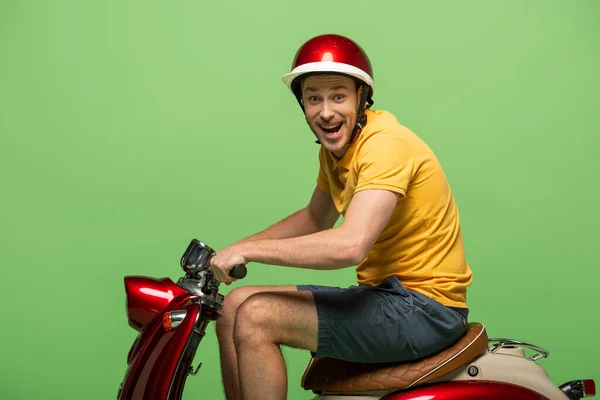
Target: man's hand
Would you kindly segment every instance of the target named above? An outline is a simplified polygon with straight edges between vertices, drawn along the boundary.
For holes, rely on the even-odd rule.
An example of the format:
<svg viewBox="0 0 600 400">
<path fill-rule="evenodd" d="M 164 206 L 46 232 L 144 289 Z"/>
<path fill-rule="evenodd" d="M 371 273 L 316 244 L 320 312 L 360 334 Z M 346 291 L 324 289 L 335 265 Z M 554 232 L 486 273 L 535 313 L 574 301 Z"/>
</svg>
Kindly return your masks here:
<svg viewBox="0 0 600 400">
<path fill-rule="evenodd" d="M 211 260 L 211 266 L 213 271 L 214 277 L 218 282 L 222 282 L 228 285 L 237 280 L 229 275 L 230 271 L 238 264 L 246 264 L 249 262 L 240 252 L 242 246 L 229 246 L 217 252 L 217 254 Z"/>
</svg>

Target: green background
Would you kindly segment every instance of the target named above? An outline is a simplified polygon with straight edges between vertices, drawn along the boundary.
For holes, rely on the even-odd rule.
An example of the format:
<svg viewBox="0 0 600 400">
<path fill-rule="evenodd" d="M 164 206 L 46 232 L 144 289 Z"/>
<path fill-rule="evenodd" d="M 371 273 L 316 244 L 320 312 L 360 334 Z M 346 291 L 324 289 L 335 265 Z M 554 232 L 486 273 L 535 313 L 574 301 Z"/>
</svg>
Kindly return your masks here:
<svg viewBox="0 0 600 400">
<path fill-rule="evenodd" d="M 550 358 L 540 361 L 557 385 L 575 378 L 600 378 L 598 339 L 598 307 L 600 197 L 598 149 L 600 1 L 308 1 L 300 2 L 268 1 L 20 1 L 0 0 L 0 265 L 2 269 L 1 314 L 0 398 L 12 399 L 113 399 L 126 367 L 125 360 L 135 332 L 127 326 L 124 306 L 123 275 L 137 274 L 177 279 L 181 273 L 177 262 L 192 237 L 218 248 L 263 228 L 305 205 L 315 184 L 318 149 L 294 99 L 279 78 L 288 71 L 296 48 L 310 36 L 332 32 L 351 36 L 368 52 L 375 69 L 375 108 L 386 109 L 428 142 L 443 163 L 459 206 L 469 262 L 475 274 L 469 293 L 472 319 L 486 324 L 490 337 L 512 337 L 550 349 Z M 297 270 L 250 264 L 248 278 L 239 285 L 312 283 L 345 285 L 354 282 L 352 269 L 327 272 Z M 199 375 L 188 380 L 184 399 L 222 399 L 214 326 L 210 327 L 195 359 L 204 363 Z M 309 399 L 298 383 L 308 357 L 304 351 L 286 349 L 291 399 Z"/>
</svg>

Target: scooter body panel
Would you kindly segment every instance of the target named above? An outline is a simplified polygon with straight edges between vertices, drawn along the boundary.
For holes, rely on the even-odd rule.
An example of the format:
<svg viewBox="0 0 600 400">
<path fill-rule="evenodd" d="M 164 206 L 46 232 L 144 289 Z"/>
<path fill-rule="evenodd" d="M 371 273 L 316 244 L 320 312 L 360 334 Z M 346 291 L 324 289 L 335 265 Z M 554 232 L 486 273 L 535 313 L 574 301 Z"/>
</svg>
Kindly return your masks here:
<svg viewBox="0 0 600 400">
<path fill-rule="evenodd" d="M 349 393 L 345 394 L 325 394 L 317 398 L 320 400 L 479 400 L 483 399 L 490 400 L 551 400 L 540 394 L 519 386 L 501 382 L 479 381 L 451 381 L 422 386 L 391 393 L 378 395 L 374 394 Z"/>
<path fill-rule="evenodd" d="M 119 391 L 118 400 L 163 400 L 180 399 L 190 363 L 194 353 L 200 340 L 199 334 L 194 334 L 194 328 L 199 316 L 199 306 L 191 301 L 191 295 L 182 289 L 183 295 L 179 294 L 177 285 L 162 280 L 160 284 L 160 293 L 166 294 L 168 302 L 165 306 L 163 301 L 156 300 L 158 289 L 150 299 L 149 304 L 153 307 L 151 311 L 141 311 L 146 307 L 142 298 L 134 298 L 136 306 L 132 309 L 139 315 L 146 316 L 151 312 L 159 310 L 153 319 L 141 328 L 140 333 L 132 345 L 128 358 L 128 366 Z M 186 310 L 186 315 L 180 325 L 168 332 L 163 326 L 162 319 L 164 313 L 173 310 Z M 185 348 L 190 346 L 194 347 L 190 357 L 190 351 Z M 148 284 L 157 280 L 149 279 L 144 282 Z M 136 278 L 136 283 L 142 282 L 143 278 Z M 139 287 L 151 288 L 151 285 L 140 285 Z"/>
<path fill-rule="evenodd" d="M 383 397 L 382 400 L 478 400 L 482 399 L 491 400 L 551 400 L 546 397 L 523 387 L 501 382 L 479 381 L 450 381 L 416 388 L 405 392 L 393 393 Z"/>
</svg>

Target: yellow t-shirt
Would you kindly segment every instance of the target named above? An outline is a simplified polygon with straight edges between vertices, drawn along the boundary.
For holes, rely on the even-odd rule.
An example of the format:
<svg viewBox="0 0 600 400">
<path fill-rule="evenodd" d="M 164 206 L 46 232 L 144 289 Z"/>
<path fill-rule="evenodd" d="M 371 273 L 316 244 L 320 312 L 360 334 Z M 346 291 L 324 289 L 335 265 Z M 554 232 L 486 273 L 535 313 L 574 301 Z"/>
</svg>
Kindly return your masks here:
<svg viewBox="0 0 600 400">
<path fill-rule="evenodd" d="M 386 189 L 398 193 L 400 197 L 391 218 L 365 259 L 357 268 L 357 284 L 375 286 L 395 274 L 406 288 L 420 292 L 447 306 L 467 308 L 466 289 L 472 282 L 472 273 L 466 260 L 457 207 L 445 175 L 433 151 L 413 132 L 400 124 L 394 116 L 386 111 L 366 110 L 367 123 L 356 141 L 348 149 L 343 158 L 339 159 L 322 146 L 319 152 L 320 168 L 317 180 L 318 188 L 331 195 L 338 212 L 344 215 L 355 193 L 362 190 L 375 189 Z"/>
</svg>

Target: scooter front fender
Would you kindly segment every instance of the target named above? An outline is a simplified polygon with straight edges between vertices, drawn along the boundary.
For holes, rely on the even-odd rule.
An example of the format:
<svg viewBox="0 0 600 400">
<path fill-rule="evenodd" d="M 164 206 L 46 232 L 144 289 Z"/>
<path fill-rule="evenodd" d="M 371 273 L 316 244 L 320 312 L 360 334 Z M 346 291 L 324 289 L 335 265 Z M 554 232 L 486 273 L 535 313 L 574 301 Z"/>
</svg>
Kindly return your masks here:
<svg viewBox="0 0 600 400">
<path fill-rule="evenodd" d="M 177 285 L 169 278 L 163 278 L 159 279 L 143 276 L 126 276 L 124 280 L 126 296 L 126 309 L 129 325 L 134 329 L 139 332 L 148 324 L 158 317 L 174 302 L 179 302 L 184 298 L 189 298 L 189 293 Z"/>
<path fill-rule="evenodd" d="M 163 327 L 161 314 L 142 329 L 132 347 L 130 354 L 124 379 L 119 389 L 118 400 L 180 400 L 191 363 L 202 337 L 201 332 L 196 329 L 200 311 L 199 306 L 190 300 L 190 295 L 168 305 L 165 312 L 176 310 L 185 310 L 186 314 L 179 326 L 168 331 Z"/>
</svg>

